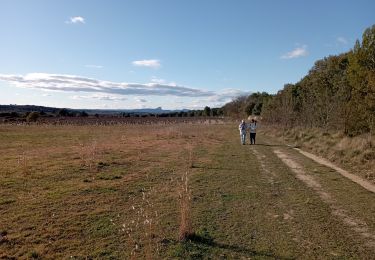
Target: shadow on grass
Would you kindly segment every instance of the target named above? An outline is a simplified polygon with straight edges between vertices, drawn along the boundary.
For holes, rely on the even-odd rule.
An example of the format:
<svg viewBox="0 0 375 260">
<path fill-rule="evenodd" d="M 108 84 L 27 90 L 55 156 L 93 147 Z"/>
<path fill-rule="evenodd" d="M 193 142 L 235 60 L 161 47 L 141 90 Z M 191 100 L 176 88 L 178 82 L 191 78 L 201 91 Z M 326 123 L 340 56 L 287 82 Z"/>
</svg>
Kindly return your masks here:
<svg viewBox="0 0 375 260">
<path fill-rule="evenodd" d="M 237 168 L 219 167 L 209 166 L 199 165 L 195 165 L 191 168 L 195 169 L 199 169 L 212 170 L 217 170 L 234 171 L 241 171 L 244 169 L 242 168 Z"/>
<path fill-rule="evenodd" d="M 202 245 L 214 248 L 229 250 L 236 253 L 240 253 L 244 254 L 248 256 L 254 256 L 269 257 L 277 259 L 281 259 L 285 260 L 296 259 L 294 258 L 278 256 L 271 252 L 255 251 L 257 250 L 250 249 L 245 247 L 215 242 L 211 237 L 206 235 L 204 236 L 199 235 L 195 234 L 192 234 L 185 239 L 190 242 L 198 245 Z"/>
<path fill-rule="evenodd" d="M 292 148 L 292 146 L 290 146 L 282 144 L 270 144 L 262 143 L 253 144 L 256 146 L 262 146 L 275 147 L 279 147 Z"/>
</svg>

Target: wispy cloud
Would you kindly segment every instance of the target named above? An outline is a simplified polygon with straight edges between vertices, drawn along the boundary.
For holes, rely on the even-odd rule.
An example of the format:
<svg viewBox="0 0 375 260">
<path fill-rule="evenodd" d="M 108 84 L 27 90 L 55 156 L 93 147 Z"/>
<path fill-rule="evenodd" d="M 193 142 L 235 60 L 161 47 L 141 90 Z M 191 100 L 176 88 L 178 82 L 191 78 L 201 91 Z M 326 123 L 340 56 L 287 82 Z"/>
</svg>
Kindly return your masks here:
<svg viewBox="0 0 375 260">
<path fill-rule="evenodd" d="M 76 17 L 70 17 L 66 22 L 66 23 L 71 24 L 76 24 L 80 23 L 83 24 L 85 23 L 85 19 L 83 17 L 79 16 L 74 16 Z"/>
<path fill-rule="evenodd" d="M 89 68 L 100 69 L 104 67 L 100 65 L 99 65 L 87 64 L 89 65 L 85 65 L 85 67 Z"/>
<path fill-rule="evenodd" d="M 134 66 L 138 66 L 154 68 L 159 68 L 161 65 L 159 60 L 155 59 L 150 59 L 148 60 L 141 60 L 133 61 L 132 63 Z"/>
<path fill-rule="evenodd" d="M 144 95 L 165 96 L 167 95 L 174 96 L 199 97 L 204 96 L 211 96 L 215 94 L 213 92 L 181 86 L 175 85 L 152 83 L 140 84 L 142 83 L 130 83 L 105 81 L 89 78 L 72 75 L 49 74 L 45 73 L 31 73 L 23 76 L 21 75 L 6 75 L 0 74 L 0 80 L 5 81 L 19 87 L 30 88 L 45 90 L 80 92 L 89 92 L 113 94 L 124 95 Z"/>
<path fill-rule="evenodd" d="M 201 109 L 205 106 L 207 105 L 211 107 L 220 107 L 236 98 L 236 97 L 243 96 L 247 96 L 251 94 L 251 92 L 249 91 L 244 91 L 236 89 L 228 88 L 229 89 L 224 89 L 215 93 L 215 95 L 194 99 L 189 102 L 183 101 L 179 101 L 178 97 L 172 102 L 178 106 L 175 107 L 181 107 L 181 104 L 184 108 L 191 109 Z"/>
<path fill-rule="evenodd" d="M 251 94 L 248 92 L 236 89 L 226 89 L 219 91 L 210 91 L 183 86 L 173 83 L 157 83 L 153 82 L 144 84 L 106 81 L 73 75 L 38 73 L 31 73 L 24 75 L 10 75 L 0 74 L 0 81 L 4 81 L 17 87 L 36 89 L 47 91 L 54 91 L 83 93 L 71 97 L 78 100 L 89 99 L 105 101 L 119 101 L 128 100 L 128 96 L 132 96 L 137 103 L 145 103 L 149 101 L 142 97 L 150 96 L 171 96 L 185 98 L 192 101 L 198 101 L 197 105 L 207 105 L 211 104 L 216 106 L 220 106 L 238 96 Z"/>
<path fill-rule="evenodd" d="M 337 37 L 336 41 L 340 44 L 345 45 L 349 44 L 348 43 L 348 40 L 346 38 L 339 36 L 341 37 Z"/>
<path fill-rule="evenodd" d="M 135 100 L 136 101 L 140 103 L 146 103 L 147 101 L 147 100 L 142 98 L 136 97 Z"/>
<path fill-rule="evenodd" d="M 225 103 L 229 102 L 234 98 L 240 96 L 248 95 L 252 92 L 246 91 L 244 91 L 236 89 L 228 88 L 230 89 L 226 89 L 222 90 L 207 98 L 207 101 L 212 102 L 221 103 Z"/>
<path fill-rule="evenodd" d="M 123 96 L 114 95 L 100 94 L 94 94 L 90 95 L 75 95 L 70 98 L 77 100 L 90 99 L 94 99 L 104 101 L 122 101 L 127 100 L 127 98 Z"/>
<path fill-rule="evenodd" d="M 151 82 L 155 83 L 162 84 L 166 83 L 166 80 L 157 78 L 156 77 L 152 77 L 151 80 Z"/>
<path fill-rule="evenodd" d="M 304 45 L 300 47 L 298 47 L 287 53 L 281 56 L 281 59 L 292 59 L 306 56 L 308 55 L 307 46 L 308 45 Z"/>
</svg>

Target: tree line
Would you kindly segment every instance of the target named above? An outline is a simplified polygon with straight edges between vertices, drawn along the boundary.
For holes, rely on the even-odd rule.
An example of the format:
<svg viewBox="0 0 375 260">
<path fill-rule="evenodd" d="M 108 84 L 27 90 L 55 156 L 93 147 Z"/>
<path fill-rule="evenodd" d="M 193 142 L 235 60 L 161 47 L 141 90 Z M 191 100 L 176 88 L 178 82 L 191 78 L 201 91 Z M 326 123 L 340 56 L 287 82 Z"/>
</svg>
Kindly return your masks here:
<svg viewBox="0 0 375 260">
<path fill-rule="evenodd" d="M 374 134 L 375 128 L 375 24 L 363 33 L 361 41 L 357 40 L 353 48 L 348 52 L 323 58 L 317 61 L 305 77 L 295 84 L 285 84 L 283 88 L 274 95 L 266 93 L 254 93 L 248 96 L 241 96 L 226 104 L 223 108 L 225 115 L 238 118 L 251 115 L 260 115 L 264 121 L 289 127 L 299 126 L 310 127 L 317 127 L 343 130 L 347 135 L 352 136 L 369 132 Z"/>
<path fill-rule="evenodd" d="M 121 116 L 126 117 L 221 117 L 225 114 L 224 113 L 222 108 L 211 108 L 207 106 L 202 110 L 191 110 L 179 111 L 175 111 L 160 113 L 149 113 L 143 112 L 145 113 L 133 112 L 125 112 L 121 113 Z"/>
<path fill-rule="evenodd" d="M 23 108 L 19 111 L 27 111 L 25 112 L 20 112 L 10 111 L 15 108 L 11 106 L 2 106 L 7 109 L 6 112 L 0 112 L 0 120 L 2 119 L 3 122 L 37 122 L 40 118 L 53 117 L 66 117 L 70 118 L 75 117 L 93 117 L 97 118 L 102 117 L 106 118 L 113 117 L 140 118 L 144 118 L 153 117 L 157 118 L 172 117 L 222 117 L 224 113 L 222 108 L 211 108 L 207 106 L 201 110 L 193 110 L 173 111 L 161 113 L 139 112 L 120 112 L 116 113 L 102 114 L 94 113 L 90 114 L 84 110 L 80 111 L 71 109 L 64 108 L 60 109 L 52 109 L 47 108 L 45 113 L 43 107 L 27 106 L 33 109 L 32 111 L 28 111 Z"/>
</svg>

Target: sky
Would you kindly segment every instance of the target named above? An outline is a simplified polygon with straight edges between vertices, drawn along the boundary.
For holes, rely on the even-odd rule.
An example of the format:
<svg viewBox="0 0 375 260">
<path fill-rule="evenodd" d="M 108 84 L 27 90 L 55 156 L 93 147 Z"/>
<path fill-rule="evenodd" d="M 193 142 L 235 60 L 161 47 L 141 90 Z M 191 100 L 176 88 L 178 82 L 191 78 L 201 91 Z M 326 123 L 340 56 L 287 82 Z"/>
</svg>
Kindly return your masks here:
<svg viewBox="0 0 375 260">
<path fill-rule="evenodd" d="M 349 51 L 365 30 L 375 23 L 375 0 L 316 0 L 312 1 L 290 0 L 127 0 L 22 0 L 0 0 L 0 104 L 28 104 L 67 108 L 124 109 L 146 108 L 181 109 L 200 109 L 205 106 L 219 107 L 238 96 L 260 91 L 274 94 L 288 83 L 295 83 L 308 73 L 314 62 L 327 56 Z"/>
</svg>

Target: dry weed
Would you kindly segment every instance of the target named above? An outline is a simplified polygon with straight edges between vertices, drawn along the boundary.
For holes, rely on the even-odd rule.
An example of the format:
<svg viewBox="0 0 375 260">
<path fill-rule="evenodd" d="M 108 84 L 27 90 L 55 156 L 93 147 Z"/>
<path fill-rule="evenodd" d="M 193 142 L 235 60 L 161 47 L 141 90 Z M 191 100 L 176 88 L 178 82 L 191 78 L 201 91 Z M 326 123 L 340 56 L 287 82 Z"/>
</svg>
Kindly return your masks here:
<svg viewBox="0 0 375 260">
<path fill-rule="evenodd" d="M 22 153 L 20 153 L 18 157 L 17 164 L 20 170 L 23 175 L 28 175 L 30 172 L 29 161 L 29 157 L 27 156 L 25 151 L 22 151 Z"/>
<path fill-rule="evenodd" d="M 149 191 L 142 190 L 142 199 L 132 197 L 132 201 L 131 211 L 133 216 L 128 223 L 122 224 L 122 231 L 127 234 L 127 246 L 130 250 L 131 259 L 137 259 L 141 254 L 143 252 L 147 259 L 152 259 L 160 254 L 160 246 L 157 234 L 155 234 L 156 227 L 159 223 L 159 214 L 155 207 L 155 205 L 152 200 L 157 196 L 157 192 L 152 187 Z"/>
<path fill-rule="evenodd" d="M 94 140 L 87 144 L 83 143 L 79 143 L 79 156 L 81 161 L 81 165 L 89 168 L 90 171 L 97 171 L 97 164 L 99 153 L 98 145 L 96 140 Z"/>
<path fill-rule="evenodd" d="M 191 210 L 191 192 L 189 188 L 188 181 L 189 181 L 188 176 L 188 171 L 186 171 L 184 175 L 182 175 L 181 179 L 181 183 L 179 188 L 180 208 L 180 218 L 179 237 L 179 241 L 184 241 L 189 237 L 192 235 L 192 231 Z"/>
</svg>

